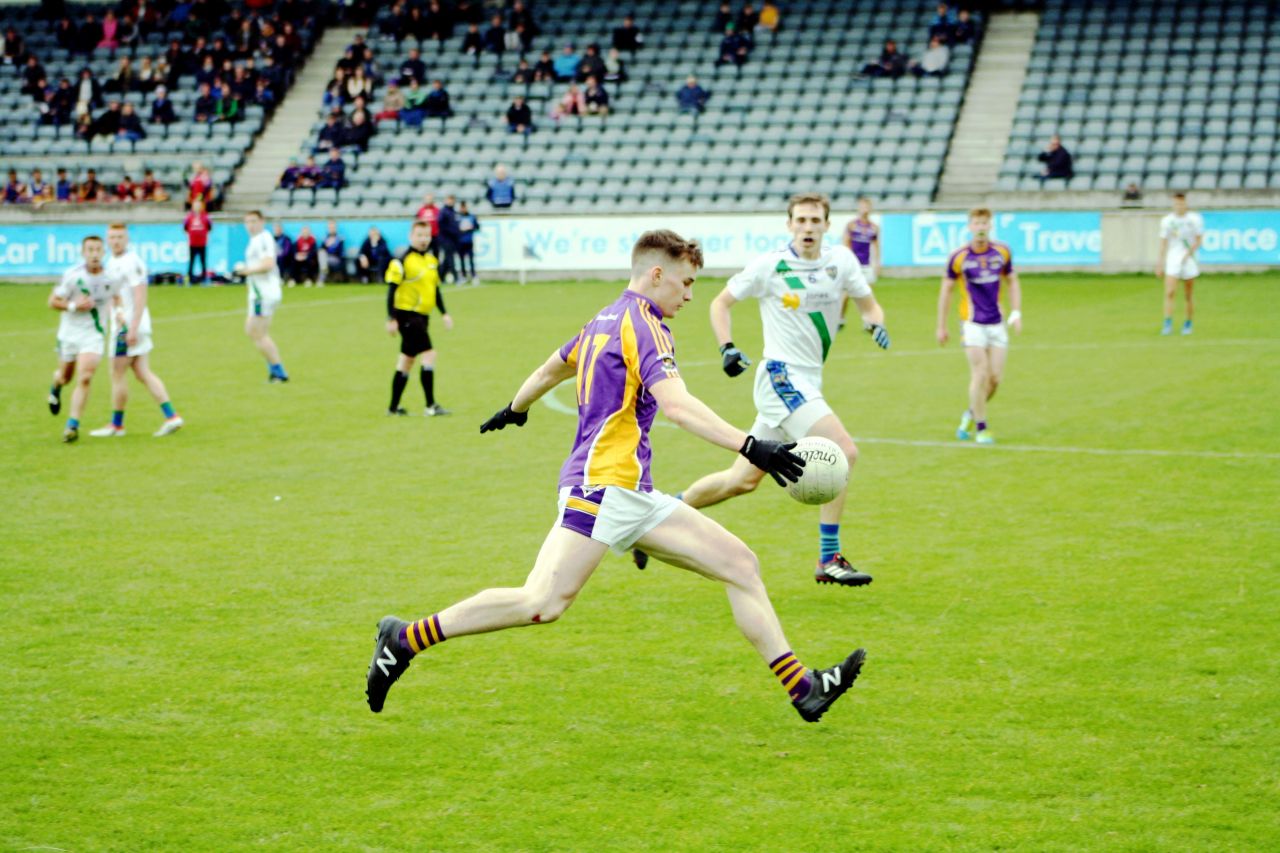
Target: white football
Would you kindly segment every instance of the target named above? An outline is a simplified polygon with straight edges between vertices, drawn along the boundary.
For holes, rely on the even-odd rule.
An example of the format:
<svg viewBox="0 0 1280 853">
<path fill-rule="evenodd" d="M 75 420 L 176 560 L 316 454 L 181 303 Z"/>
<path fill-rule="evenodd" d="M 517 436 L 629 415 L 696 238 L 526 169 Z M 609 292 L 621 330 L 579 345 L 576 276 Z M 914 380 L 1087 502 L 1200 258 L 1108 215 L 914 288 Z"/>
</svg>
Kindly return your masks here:
<svg viewBox="0 0 1280 853">
<path fill-rule="evenodd" d="M 789 483 L 786 487 L 791 497 L 804 504 L 818 505 L 830 502 L 846 487 L 849 475 L 849 466 L 847 457 L 835 442 L 827 438 L 810 436 L 799 440 L 791 452 L 806 460 L 802 475 L 795 483 Z"/>
</svg>

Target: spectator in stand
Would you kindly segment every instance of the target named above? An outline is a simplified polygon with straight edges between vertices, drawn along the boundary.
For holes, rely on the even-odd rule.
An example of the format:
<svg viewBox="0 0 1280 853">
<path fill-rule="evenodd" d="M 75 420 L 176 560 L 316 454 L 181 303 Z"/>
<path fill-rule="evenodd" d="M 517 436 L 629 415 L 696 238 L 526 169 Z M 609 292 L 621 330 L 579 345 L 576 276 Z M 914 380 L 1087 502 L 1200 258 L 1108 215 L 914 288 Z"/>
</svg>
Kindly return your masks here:
<svg viewBox="0 0 1280 853">
<path fill-rule="evenodd" d="M 456 256 L 460 233 L 457 212 L 455 208 L 456 200 L 453 195 L 447 195 L 439 213 L 439 232 L 437 240 L 438 252 L 440 259 L 439 273 L 441 282 L 457 282 Z"/>
<path fill-rule="evenodd" d="M 218 69 L 215 65 L 213 53 L 207 53 L 203 55 L 199 69 L 194 74 L 197 85 L 206 84 L 212 86 L 218 74 Z"/>
<path fill-rule="evenodd" d="M 79 198 L 79 191 L 77 185 L 69 179 L 65 168 L 58 168 L 56 173 L 55 194 L 55 200 L 59 202 L 70 202 Z"/>
<path fill-rule="evenodd" d="M 120 202 L 132 202 L 134 199 L 136 185 L 130 176 L 126 174 L 121 181 L 115 186 L 115 201 Z"/>
<path fill-rule="evenodd" d="M 134 87 L 135 75 L 131 59 L 127 57 L 122 57 L 119 62 L 116 72 L 103 86 L 104 92 L 124 94 L 132 91 Z"/>
<path fill-rule="evenodd" d="M 68 78 L 63 77 L 49 99 L 49 107 L 50 123 L 60 127 L 72 123 L 75 110 L 76 98 L 75 90 Z"/>
<path fill-rule="evenodd" d="M 427 22 L 427 38 L 435 40 L 441 44 L 452 37 L 454 26 L 454 19 L 450 10 L 443 7 L 439 0 L 430 0 L 426 14 Z"/>
<path fill-rule="evenodd" d="M 258 106 L 262 107 L 266 114 L 270 114 L 273 110 L 276 102 L 275 97 L 267 81 L 264 77 L 258 77 L 255 82 L 255 88 L 251 98 L 251 103 Z"/>
<path fill-rule="evenodd" d="M 514 29 L 518 26 L 523 26 L 528 33 L 530 38 L 536 37 L 540 32 L 531 8 L 522 0 L 513 0 L 508 20 L 509 27 Z"/>
<path fill-rule="evenodd" d="M 505 38 L 507 50 L 516 52 L 522 57 L 532 48 L 533 42 L 533 38 L 523 24 L 518 24 L 513 28 L 508 30 Z"/>
<path fill-rule="evenodd" d="M 23 86 L 20 93 L 36 98 L 43 95 L 45 85 L 41 85 L 41 81 L 47 81 L 46 71 L 35 55 L 28 55 L 23 72 Z"/>
<path fill-rule="evenodd" d="M 356 260 L 357 276 L 361 283 L 381 284 L 391 260 L 391 252 L 377 227 L 371 227 L 365 240 L 360 247 Z"/>
<path fill-rule="evenodd" d="M 120 49 L 126 50 L 135 55 L 140 39 L 140 34 L 134 19 L 128 14 L 120 18 L 116 32 L 116 36 Z"/>
<path fill-rule="evenodd" d="M 242 103 L 253 97 L 254 91 L 254 80 L 249 76 L 246 68 L 242 65 L 238 65 L 233 68 L 232 74 L 229 84 L 230 88 L 241 101 Z"/>
<path fill-rule="evenodd" d="M 725 29 L 725 35 L 720 44 L 718 57 L 716 61 L 717 66 L 731 64 L 740 67 L 746 63 L 749 57 L 750 45 L 748 40 L 736 30 L 736 24 L 728 24 Z"/>
<path fill-rule="evenodd" d="M 338 193 L 346 184 L 345 171 L 346 167 L 338 148 L 329 149 L 329 159 L 323 166 L 321 176 L 315 187 L 322 189 L 334 189 L 336 198 Z"/>
<path fill-rule="evenodd" d="M 1061 179 L 1066 185 L 1074 175 L 1073 162 L 1072 156 L 1066 148 L 1061 145 L 1060 137 L 1055 133 L 1051 138 L 1045 150 L 1037 155 L 1037 159 L 1045 164 L 1040 174 L 1041 186 L 1048 180 Z"/>
<path fill-rule="evenodd" d="M 307 226 L 302 226 L 293 247 L 291 262 L 287 276 L 291 287 L 300 282 L 309 288 L 315 282 L 319 274 L 319 265 L 317 241 Z"/>
<path fill-rule="evenodd" d="M 607 82 L 613 82 L 618 83 L 625 82 L 628 78 L 625 65 L 620 56 L 618 49 L 611 48 L 604 61 L 605 69 L 604 80 Z"/>
<path fill-rule="evenodd" d="M 198 85 L 198 95 L 194 102 L 194 122 L 199 123 L 211 123 L 217 120 L 218 101 L 212 94 L 210 84 L 204 83 Z"/>
<path fill-rule="evenodd" d="M 120 46 L 118 35 L 119 21 L 113 10 L 107 9 L 101 24 L 101 37 L 98 43 L 97 48 L 113 52 Z"/>
<path fill-rule="evenodd" d="M 323 170 L 316 162 L 314 156 L 308 155 L 298 173 L 295 182 L 295 189 L 312 189 L 314 197 L 314 190 L 323 176 Z"/>
<path fill-rule="evenodd" d="M 298 159 L 292 156 L 289 160 L 289 164 L 282 173 L 278 183 L 278 187 L 284 189 L 293 189 L 297 188 L 302 169 L 298 164 Z"/>
<path fill-rule="evenodd" d="M 704 110 L 710 94 L 698 83 L 696 76 L 690 74 L 686 79 L 685 85 L 677 91 L 676 96 L 678 103 L 678 112 L 685 113 L 700 114 Z"/>
<path fill-rule="evenodd" d="M 367 112 L 362 109 L 353 114 L 351 124 L 344 129 L 342 136 L 342 148 L 353 149 L 361 153 L 367 152 L 370 138 L 375 134 L 374 124 L 368 120 Z"/>
<path fill-rule="evenodd" d="M 931 20 L 928 33 L 931 40 L 936 37 L 943 39 L 943 43 L 948 43 L 953 36 L 954 28 L 958 21 L 956 14 L 945 1 L 937 4 L 935 17 Z"/>
<path fill-rule="evenodd" d="M 92 110 L 104 106 L 100 87 L 91 70 L 86 67 L 80 72 L 76 95 L 76 105 L 75 109 L 78 116 L 88 113 Z"/>
<path fill-rule="evenodd" d="M 527 135 L 537 129 L 532 120 L 532 112 L 522 95 L 516 95 L 506 113 L 508 133 L 521 133 Z"/>
<path fill-rule="evenodd" d="M 155 177 L 152 169 L 149 168 L 144 171 L 144 177 L 139 186 L 143 193 L 145 200 L 150 201 L 164 202 L 169 200 L 169 196 L 164 187 Z"/>
<path fill-rule="evenodd" d="M 120 129 L 120 122 L 122 113 L 120 100 L 112 100 L 105 111 L 98 116 L 94 121 L 90 132 L 92 136 L 100 136 L 115 137 Z"/>
<path fill-rule="evenodd" d="M 512 75 L 511 82 L 517 84 L 528 85 L 534 82 L 534 72 L 527 59 L 519 58 L 516 71 Z"/>
<path fill-rule="evenodd" d="M 584 83 L 591 77 L 595 77 L 598 81 L 603 79 L 606 69 L 604 62 L 600 55 L 599 47 L 596 43 L 589 44 L 579 65 L 576 77 L 577 82 Z"/>
<path fill-rule="evenodd" d="M 630 51 L 633 55 L 643 46 L 644 38 L 640 30 L 636 27 L 632 15 L 625 15 L 621 26 L 614 29 L 611 42 L 612 47 L 620 51 Z"/>
<path fill-rule="evenodd" d="M 336 221 L 330 218 L 327 224 L 327 232 L 325 238 L 321 243 L 319 259 L 319 285 L 323 286 L 328 279 L 339 280 L 346 280 L 348 276 L 346 269 L 345 250 L 345 242 L 339 233 Z"/>
<path fill-rule="evenodd" d="M 12 25 L 5 29 L 3 37 L 3 46 L 0 50 L 0 61 L 5 65 L 18 65 L 26 54 L 24 41 Z"/>
<path fill-rule="evenodd" d="M 55 199 L 55 187 L 44 179 L 41 169 L 37 168 L 32 170 L 31 181 L 29 187 L 32 202 L 39 206 Z"/>
<path fill-rule="evenodd" d="M 408 91 L 404 93 L 405 108 L 401 110 L 400 120 L 407 126 L 412 127 L 421 127 L 425 116 L 425 108 L 428 91 L 421 86 L 416 79 L 411 81 Z"/>
<path fill-rule="evenodd" d="M 74 137 L 91 145 L 94 135 L 94 122 L 92 117 L 89 113 L 85 113 L 78 116 L 75 124 Z"/>
<path fill-rule="evenodd" d="M 91 14 L 86 14 L 81 24 L 77 27 L 76 34 L 75 52 L 83 53 L 86 58 L 90 58 L 102 39 L 103 31 L 95 16 Z"/>
<path fill-rule="evenodd" d="M 151 107 L 150 122 L 154 124 L 159 124 L 167 128 L 178 120 L 174 109 L 173 102 L 168 98 L 168 88 L 162 85 L 156 88 Z"/>
<path fill-rule="evenodd" d="M 421 59 L 420 49 L 411 48 L 406 59 L 401 64 L 399 68 L 399 75 L 397 81 L 401 86 L 408 86 L 411 80 L 417 80 L 421 83 L 425 83 L 427 76 L 427 66 Z"/>
<path fill-rule="evenodd" d="M 30 201 L 30 190 L 27 184 L 21 181 L 15 169 L 9 169 L 7 182 L 4 189 L 4 202 L 8 204 L 26 203 Z"/>
<path fill-rule="evenodd" d="M 472 56 L 474 60 L 473 67 L 479 68 L 480 57 L 484 49 L 484 39 L 479 30 L 479 25 L 475 23 L 470 23 L 463 38 L 462 47 L 462 54 Z"/>
<path fill-rule="evenodd" d="M 479 280 L 476 274 L 474 255 L 474 235 L 480 228 L 478 219 L 468 208 L 467 202 L 462 201 L 458 209 L 458 223 L 459 235 L 458 242 L 459 276 L 468 284 L 479 285 Z"/>
<path fill-rule="evenodd" d="M 293 241 L 284 230 L 282 225 L 278 220 L 273 227 L 273 235 L 276 245 L 276 255 L 277 267 L 281 277 L 287 279 L 291 273 L 293 254 Z"/>
<path fill-rule="evenodd" d="M 1142 200 L 1142 192 L 1137 183 L 1131 181 L 1125 188 L 1122 198 L 1122 202 L 1124 206 L 1139 206 Z"/>
<path fill-rule="evenodd" d="M 928 48 L 918 61 L 913 61 L 908 68 L 916 77 L 929 76 L 945 76 L 950 58 L 950 51 L 944 42 L 942 36 L 932 36 Z"/>
<path fill-rule="evenodd" d="M 373 82 L 366 74 L 362 67 L 358 67 L 346 80 L 345 84 L 346 102 L 351 103 L 358 97 L 362 97 L 367 100 L 371 97 L 373 90 Z"/>
<path fill-rule="evenodd" d="M 557 121 L 567 115 L 580 116 L 586 114 L 586 104 L 584 95 L 575 83 L 570 83 L 565 93 L 560 100 L 553 108 L 551 117 Z"/>
<path fill-rule="evenodd" d="M 204 201 L 199 198 L 192 198 L 190 209 L 183 221 L 183 228 L 187 235 L 189 252 L 187 279 L 188 284 L 198 281 L 202 284 L 208 280 L 207 252 L 208 237 L 213 225 L 205 210 Z M 201 270 L 200 278 L 196 280 L 194 272 L 195 264 L 199 258 Z"/>
<path fill-rule="evenodd" d="M 215 121 L 234 123 L 239 121 L 243 116 L 243 103 L 234 90 L 224 86 L 220 96 L 217 100 L 215 110 Z"/>
<path fill-rule="evenodd" d="M 430 251 L 435 252 L 436 243 L 439 233 L 439 208 L 435 202 L 435 197 L 433 193 L 427 193 L 424 197 L 424 202 L 415 215 L 415 219 L 427 223 L 430 227 L 432 239 Z"/>
<path fill-rule="evenodd" d="M 483 35 L 482 40 L 484 51 L 495 55 L 497 68 L 501 67 L 502 59 L 506 49 L 505 39 L 506 31 L 500 14 L 494 14 L 491 18 L 490 25 Z"/>
<path fill-rule="evenodd" d="M 745 3 L 735 22 L 737 30 L 742 36 L 750 42 L 754 40 L 754 31 L 759 22 L 760 15 L 755 9 L 753 4 L 749 2 Z"/>
<path fill-rule="evenodd" d="M 319 132 L 316 145 L 312 149 L 314 154 L 341 146 L 343 127 L 339 120 L 340 113 L 330 113 L 325 120 L 325 124 Z"/>
<path fill-rule="evenodd" d="M 146 138 L 147 134 L 140 117 L 138 116 L 132 103 L 126 103 L 122 107 L 117 134 L 117 138 L 124 139 L 134 142 Z"/>
<path fill-rule="evenodd" d="M 584 98 L 587 114 L 592 115 L 606 116 L 610 113 L 608 93 L 599 83 L 596 77 L 592 76 L 587 79 L 584 94 Z"/>
<path fill-rule="evenodd" d="M 978 28 L 976 22 L 973 22 L 969 9 L 962 9 L 958 12 L 956 24 L 952 29 L 950 42 L 955 45 L 972 43 L 977 41 L 978 35 Z"/>
<path fill-rule="evenodd" d="M 534 82 L 553 82 L 556 77 L 554 63 L 548 51 L 542 51 L 537 62 L 534 67 L 533 76 Z"/>
<path fill-rule="evenodd" d="M 405 106 L 405 98 L 398 85 L 395 82 L 388 84 L 380 110 L 374 115 L 375 121 L 399 120 L 401 111 Z"/>
<path fill-rule="evenodd" d="M 59 47 L 65 50 L 70 54 L 74 54 L 78 40 L 78 32 L 76 26 L 69 17 L 64 16 L 58 20 L 54 27 L 55 40 Z M 17 36 L 11 27 L 6 30 L 5 41 L 7 47 L 10 32 Z"/>
<path fill-rule="evenodd" d="M 899 78 L 906 72 L 906 58 L 898 51 L 896 42 L 892 39 L 887 39 L 885 43 L 881 54 L 877 61 L 864 66 L 861 73 L 865 76 Z"/>
<path fill-rule="evenodd" d="M 495 167 L 494 177 L 489 180 L 486 185 L 486 198 L 493 207 L 499 209 L 507 209 L 513 206 L 516 200 L 516 190 L 514 182 L 508 175 L 506 167 L 500 164 Z"/>
<path fill-rule="evenodd" d="M 575 79 L 580 61 L 571 42 L 562 47 L 561 54 L 556 57 L 553 64 L 555 82 L 567 82 Z"/>
<path fill-rule="evenodd" d="M 780 10 L 778 4 L 771 0 L 767 0 L 762 5 L 759 17 L 759 27 L 772 33 L 776 33 L 780 26 Z"/>
<path fill-rule="evenodd" d="M 145 93 L 152 92 L 158 84 L 162 78 L 158 77 L 155 65 L 150 57 L 144 57 L 141 61 L 134 80 L 134 90 Z"/>
<path fill-rule="evenodd" d="M 192 165 L 192 173 L 188 183 L 188 203 L 198 199 L 208 208 L 213 191 L 213 184 L 212 175 L 202 162 L 196 160 Z"/>
<path fill-rule="evenodd" d="M 734 22 L 734 16 L 729 2 L 721 2 L 712 24 L 711 31 L 714 33 L 723 33 L 728 25 Z"/>
<path fill-rule="evenodd" d="M 82 202 L 96 202 L 104 199 L 105 193 L 104 189 L 97 178 L 95 169 L 89 168 L 86 173 L 86 180 L 77 186 L 77 201 Z"/>
<path fill-rule="evenodd" d="M 432 89 L 427 95 L 423 105 L 426 117 L 433 118 L 447 118 L 453 115 L 449 95 L 441 80 L 437 79 L 432 81 Z"/>
</svg>

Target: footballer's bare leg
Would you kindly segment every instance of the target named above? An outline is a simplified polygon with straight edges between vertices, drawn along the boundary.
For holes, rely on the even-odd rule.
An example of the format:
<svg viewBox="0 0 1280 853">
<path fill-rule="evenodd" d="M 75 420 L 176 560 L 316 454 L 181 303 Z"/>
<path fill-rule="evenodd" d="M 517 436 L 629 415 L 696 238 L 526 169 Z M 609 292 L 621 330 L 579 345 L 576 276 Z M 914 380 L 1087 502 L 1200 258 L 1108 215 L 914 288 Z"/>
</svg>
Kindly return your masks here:
<svg viewBox="0 0 1280 853">
<path fill-rule="evenodd" d="M 72 395 L 70 411 L 70 419 L 79 422 L 88 400 L 92 381 L 101 357 L 96 353 L 81 353 L 77 356 L 76 365 L 76 372 L 78 376 Z"/>
<path fill-rule="evenodd" d="M 1195 279 L 1184 280 L 1185 310 L 1186 310 L 1185 319 L 1188 324 L 1193 321 L 1194 306 L 1193 299 L 1193 291 Z"/>
<path fill-rule="evenodd" d="M 246 318 L 245 331 L 254 344 L 270 365 L 275 365 L 280 363 L 278 348 L 269 334 L 270 318 L 258 316 Z"/>
<path fill-rule="evenodd" d="M 70 383 L 75 373 L 75 360 L 70 361 L 60 361 L 53 374 L 53 378 L 47 398 L 47 403 L 51 414 L 57 416 L 61 410 L 61 391 L 64 386 Z"/>
<path fill-rule="evenodd" d="M 1007 359 L 1008 350 L 1004 347 L 990 347 L 986 350 L 988 357 L 988 368 L 986 401 L 990 401 L 995 395 L 1001 382 Z"/>
<path fill-rule="evenodd" d="M 111 367 L 111 387 L 112 407 L 114 411 L 124 411 L 126 407 L 128 398 L 128 372 L 132 358 L 125 356 L 117 356 L 112 358 Z"/>
<path fill-rule="evenodd" d="M 706 475 L 685 489 L 681 496 L 682 501 L 695 509 L 710 506 L 740 495 L 748 494 L 757 488 L 765 475 L 763 471 L 753 465 L 740 455 L 729 468 Z"/>
<path fill-rule="evenodd" d="M 840 540 L 840 526 L 849 486 L 847 482 L 845 488 L 831 501 L 820 506 L 819 555 L 814 580 L 820 584 L 836 584 L 844 586 L 864 586 L 872 582 L 872 576 L 855 568 L 843 555 Z M 858 450 L 855 443 L 835 413 L 829 413 L 815 422 L 805 435 L 825 438 L 835 442 L 844 453 L 848 462 L 851 475 L 858 458 Z"/>
<path fill-rule="evenodd" d="M 1172 320 L 1178 280 L 1175 276 L 1166 276 L 1164 280 L 1164 290 L 1163 313 L 1164 318 Z"/>
<path fill-rule="evenodd" d="M 986 347 L 965 347 L 965 352 L 970 368 L 970 381 L 968 391 L 970 410 L 976 422 L 982 423 L 986 422 L 986 407 L 988 384 L 989 359 Z"/>
<path fill-rule="evenodd" d="M 669 564 L 692 571 L 724 584 L 736 625 L 787 691 L 793 705 L 805 721 L 816 722 L 835 700 L 843 694 L 859 675 L 866 652 L 858 648 L 842 662 L 827 669 L 815 671 L 805 667 L 791 650 L 763 583 L 757 557 L 743 542 L 716 522 L 686 505 L 681 505 L 663 522 L 644 536 L 636 545 Z"/>
<path fill-rule="evenodd" d="M 152 396 L 156 403 L 164 403 L 169 399 L 166 387 L 160 377 L 150 369 L 148 355 L 144 354 L 133 358 L 132 368 L 135 375 Z"/>
<path fill-rule="evenodd" d="M 858 450 L 855 443 L 835 413 L 824 416 L 809 429 L 807 436 L 814 436 L 826 438 L 836 443 L 844 453 L 849 463 L 851 476 L 858 457 Z M 848 484 L 832 501 L 820 507 L 820 517 L 823 524 L 839 524 L 842 516 L 848 489 Z"/>
</svg>

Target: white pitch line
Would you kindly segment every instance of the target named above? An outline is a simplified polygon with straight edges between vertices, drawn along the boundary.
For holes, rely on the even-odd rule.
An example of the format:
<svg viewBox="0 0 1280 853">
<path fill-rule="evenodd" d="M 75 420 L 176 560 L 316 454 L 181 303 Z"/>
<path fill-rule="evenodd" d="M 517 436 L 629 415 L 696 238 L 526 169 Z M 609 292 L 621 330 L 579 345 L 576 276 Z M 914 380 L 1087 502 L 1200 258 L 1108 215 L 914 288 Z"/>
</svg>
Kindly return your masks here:
<svg viewBox="0 0 1280 853">
<path fill-rule="evenodd" d="M 1208 451 L 1126 448 L 1093 448 L 1070 446 L 1047 446 L 998 443 L 990 445 L 979 445 L 962 441 L 919 440 L 867 437 L 855 437 L 855 442 L 875 444 L 967 450 L 978 452 L 997 451 L 1073 454 L 1108 456 L 1137 456 L 1224 459 L 1280 459 L 1280 453 L 1253 451 Z"/>
</svg>

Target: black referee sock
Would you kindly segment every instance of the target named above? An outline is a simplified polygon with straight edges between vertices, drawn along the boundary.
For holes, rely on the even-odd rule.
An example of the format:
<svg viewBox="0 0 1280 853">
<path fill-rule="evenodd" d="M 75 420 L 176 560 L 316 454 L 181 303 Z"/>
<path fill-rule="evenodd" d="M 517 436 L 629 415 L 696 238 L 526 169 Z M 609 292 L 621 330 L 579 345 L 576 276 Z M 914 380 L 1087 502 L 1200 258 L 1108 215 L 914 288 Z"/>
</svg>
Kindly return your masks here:
<svg viewBox="0 0 1280 853">
<path fill-rule="evenodd" d="M 434 367 L 421 367 L 420 376 L 427 406 L 435 406 L 434 387 Z"/>
<path fill-rule="evenodd" d="M 389 410 L 395 412 L 399 407 L 402 395 L 407 385 L 409 377 L 406 372 L 396 371 L 393 377 L 391 402 Z"/>
</svg>

